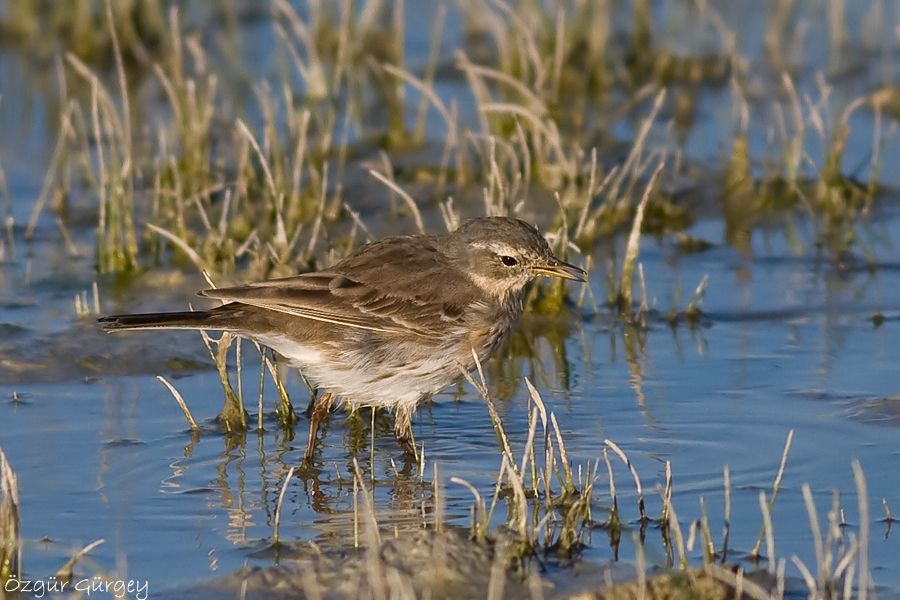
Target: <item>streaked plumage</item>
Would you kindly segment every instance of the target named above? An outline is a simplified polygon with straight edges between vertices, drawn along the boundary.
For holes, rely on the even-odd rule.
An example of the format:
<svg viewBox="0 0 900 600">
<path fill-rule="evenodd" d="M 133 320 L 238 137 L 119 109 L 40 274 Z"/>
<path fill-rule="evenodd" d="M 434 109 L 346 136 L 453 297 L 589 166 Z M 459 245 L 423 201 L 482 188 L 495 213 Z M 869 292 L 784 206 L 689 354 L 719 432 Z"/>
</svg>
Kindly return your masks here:
<svg viewBox="0 0 900 600">
<path fill-rule="evenodd" d="M 205 290 L 199 294 L 226 303 L 209 311 L 112 316 L 99 319 L 108 331 L 157 328 L 228 330 L 257 341 L 287 357 L 311 382 L 327 392 L 322 402 L 326 412 L 332 398 L 355 405 L 387 408 L 395 413 L 398 437 L 404 439 L 417 404 L 457 380 L 461 369 L 474 369 L 473 347 L 481 360 L 486 360 L 506 338 L 522 311 L 523 285 L 539 274 L 582 280 L 583 271 L 556 259 L 542 236 L 529 223 L 507 217 L 471 219 L 455 232 L 444 235 L 420 235 L 389 237 L 366 245 L 327 270 L 229 288 Z M 314 414 L 308 452 L 312 450 L 317 422 Z"/>
</svg>

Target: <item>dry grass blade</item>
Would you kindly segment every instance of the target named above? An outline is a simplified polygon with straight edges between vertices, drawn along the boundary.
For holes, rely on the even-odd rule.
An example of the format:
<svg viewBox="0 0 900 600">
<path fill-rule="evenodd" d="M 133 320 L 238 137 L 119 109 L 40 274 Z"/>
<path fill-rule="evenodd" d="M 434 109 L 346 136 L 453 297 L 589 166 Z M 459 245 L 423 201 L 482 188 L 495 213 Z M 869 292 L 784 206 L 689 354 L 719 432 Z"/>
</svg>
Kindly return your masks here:
<svg viewBox="0 0 900 600">
<path fill-rule="evenodd" d="M 354 474 L 359 490 L 362 494 L 364 499 L 365 514 L 367 525 L 367 533 L 373 543 L 372 547 L 378 547 L 381 543 L 381 537 L 376 518 L 373 498 L 369 494 L 360 468 L 357 460 L 353 457 L 353 464 Z"/>
<path fill-rule="evenodd" d="M 700 503 L 701 516 L 700 521 L 700 531 L 704 546 L 704 564 L 709 564 L 715 561 L 715 548 L 713 542 L 707 513 L 704 498 L 701 496 L 699 501 Z"/>
<path fill-rule="evenodd" d="M 858 557 L 859 549 L 859 543 L 855 535 L 851 533 L 848 537 L 849 543 L 843 551 L 843 555 L 839 559 L 834 571 L 834 579 L 839 580 L 843 577 L 845 584 L 852 586 L 855 570 L 855 564 Z"/>
<path fill-rule="evenodd" d="M 763 520 L 763 529 L 765 536 L 767 548 L 767 567 L 771 575 L 774 574 L 776 565 L 775 552 L 774 530 L 771 518 L 771 505 L 766 500 L 766 496 L 764 491 L 760 490 L 759 495 L 759 504 Z"/>
<path fill-rule="evenodd" d="M 686 570 L 689 566 L 682 529 L 673 504 L 670 504 L 669 509 L 669 520 L 667 525 L 674 533 L 675 544 L 679 557 L 679 567 Z"/>
<path fill-rule="evenodd" d="M 828 577 L 828 568 L 826 564 L 824 546 L 817 510 L 816 510 L 810 487 L 806 482 L 801 487 L 803 497 L 809 520 L 811 533 L 812 533 L 818 574 L 817 584 L 819 588 L 824 589 L 826 581 Z"/>
<path fill-rule="evenodd" d="M 573 237 L 575 240 L 580 239 L 584 232 L 593 198 L 598 196 L 603 193 L 610 183 L 616 176 L 619 170 L 619 165 L 613 166 L 606 175 L 600 185 L 595 188 L 594 181 L 596 174 L 596 147 L 591 152 L 591 160 L 592 164 L 587 191 L 587 196 L 581 209 Z"/>
<path fill-rule="evenodd" d="M 794 433 L 792 428 L 788 433 L 778 470 L 776 474 L 766 512 L 766 514 L 770 514 L 773 508 L 782 480 Z M 751 554 L 752 557 L 758 557 L 763 539 L 766 534 L 765 522 L 760 530 L 755 544 Z M 770 556 L 769 559 L 774 561 L 774 557 Z"/>
<path fill-rule="evenodd" d="M 618 509 L 616 487 L 614 474 L 608 452 L 605 447 L 603 450 L 603 457 L 607 469 L 609 486 L 609 491 L 611 499 L 611 505 L 609 517 L 609 526 L 612 527 L 618 523 Z M 671 514 L 668 510 L 669 506 L 667 504 L 667 517 L 671 519 Z"/>
<path fill-rule="evenodd" d="M 893 516 L 892 511 L 888 502 L 886 498 L 882 498 L 882 504 L 885 515 L 884 519 L 882 521 L 886 523 L 890 524 L 898 520 Z"/>
<path fill-rule="evenodd" d="M 740 598 L 747 597 L 754 600 L 772 600 L 772 595 L 764 588 L 752 580 L 743 577 L 743 571 L 739 569 L 737 573 L 729 569 L 714 564 L 704 565 L 703 570 L 715 579 L 724 583 L 735 590 L 734 598 Z"/>
<path fill-rule="evenodd" d="M 673 480 L 671 462 L 667 460 L 665 463 L 665 484 L 663 496 L 663 502 L 662 513 L 660 519 L 660 523 L 664 525 L 668 522 L 669 511 L 669 507 L 672 501 L 673 485 Z"/>
<path fill-rule="evenodd" d="M 525 382 L 530 394 L 535 415 L 530 418 L 528 445 L 525 450 L 526 455 L 530 454 L 532 461 L 533 492 L 537 493 L 539 482 L 535 449 L 533 443 L 538 417 L 540 418 L 542 427 L 542 436 L 545 446 L 545 465 L 547 466 L 544 479 L 545 487 L 549 503 L 550 483 L 549 469 L 552 462 L 552 443 L 549 437 L 547 411 L 541 396 L 528 377 L 524 377 Z M 523 458 L 523 474 L 525 471 L 526 465 Z"/>
<path fill-rule="evenodd" d="M 133 164 L 131 154 L 131 146 L 132 142 L 131 129 L 131 120 L 129 94 L 124 64 L 115 25 L 115 22 L 111 0 L 105 0 L 105 7 L 109 32 L 113 47 L 118 81 L 120 88 L 120 95 L 123 109 L 122 123 L 125 145 L 126 146 L 125 153 L 126 162 L 130 168 Z"/>
<path fill-rule="evenodd" d="M 62 112 L 60 119 L 59 134 L 50 159 L 49 166 L 44 178 L 41 189 L 35 202 L 25 230 L 24 236 L 25 240 L 31 240 L 37 227 L 39 218 L 54 187 L 55 180 L 54 175 L 62 166 L 68 139 L 73 133 L 71 119 L 76 104 L 70 103 Z"/>
<path fill-rule="evenodd" d="M 414 199 L 393 180 L 373 169 L 369 169 L 370 174 L 384 184 L 390 189 L 401 197 L 407 205 L 413 216 L 418 232 L 424 235 L 425 229 L 423 219 Z"/>
<path fill-rule="evenodd" d="M 199 432 L 200 428 L 195 420 L 184 399 L 180 393 L 165 377 L 159 375 L 155 378 L 168 389 L 178 404 L 182 411 L 190 426 L 191 430 Z"/>
<path fill-rule="evenodd" d="M 540 415 L 541 421 L 542 422 L 545 434 L 546 434 L 547 424 L 547 413 L 546 408 L 541 396 L 528 377 L 525 377 L 524 379 L 532 400 Z"/>
<path fill-rule="evenodd" d="M 633 287 L 634 273 L 639 250 L 641 229 L 647 204 L 658 179 L 666 163 L 660 162 L 645 188 L 644 194 L 637 208 L 627 244 L 625 256 L 622 266 L 618 298 L 619 309 L 626 314 L 631 314 L 633 301 Z"/>
<path fill-rule="evenodd" d="M 291 425 L 299 420 L 291 402 L 287 389 L 275 363 L 266 353 L 263 353 L 263 361 L 266 368 L 270 374 L 278 392 L 279 400 L 275 412 L 276 416 L 281 423 L 287 426 Z"/>
<path fill-rule="evenodd" d="M 818 596 L 818 591 L 816 581 L 811 572 L 804 562 L 797 556 L 793 554 L 791 560 L 797 568 L 801 575 L 809 591 L 811 599 Z"/>
<path fill-rule="evenodd" d="M 505 563 L 507 552 L 506 544 L 501 540 L 496 546 L 493 560 L 491 566 L 488 587 L 485 598 L 488 600 L 502 600 L 504 597 L 504 591 L 506 580 L 506 570 L 507 566 Z"/>
<path fill-rule="evenodd" d="M 354 472 L 352 479 L 353 483 L 352 495 L 353 517 L 353 546 L 356 550 L 360 548 L 359 505 L 358 495 L 359 491 L 359 481 Z"/>
<path fill-rule="evenodd" d="M 510 91 L 521 97 L 530 110 L 539 115 L 544 115 L 548 112 L 545 104 L 532 90 L 530 86 L 516 78 L 501 71 L 482 65 L 473 64 L 464 54 L 458 54 L 457 59 L 457 67 L 471 77 L 487 78 L 509 87 Z"/>
<path fill-rule="evenodd" d="M 655 97 L 653 107 L 641 123 L 640 129 L 635 137 L 632 148 L 628 157 L 611 185 L 608 197 L 611 201 L 620 202 L 619 192 L 626 177 L 635 173 L 636 166 L 643 152 L 646 141 L 657 115 L 662 107 L 666 94 L 666 89 L 661 89 Z"/>
<path fill-rule="evenodd" d="M 278 191 L 269 165 L 265 155 L 255 137 L 247 125 L 243 120 L 239 119 L 236 122 L 238 130 L 242 135 L 250 144 L 258 158 L 262 167 L 267 185 L 274 199 L 278 199 Z"/>
<path fill-rule="evenodd" d="M 415 89 L 428 99 L 441 116 L 444 121 L 447 128 L 447 135 L 455 138 L 455 129 L 452 116 L 446 105 L 435 92 L 434 88 L 411 74 L 407 71 L 387 63 L 381 66 L 387 72 L 403 81 Z"/>
<path fill-rule="evenodd" d="M 21 571 L 20 522 L 19 515 L 19 498 L 17 478 L 1 447 L 0 450 L 0 583 L 4 583 L 11 578 L 17 577 Z"/>
<path fill-rule="evenodd" d="M 476 381 L 465 368 L 459 367 L 465 378 L 479 393 L 487 405 L 494 429 L 500 443 L 504 456 L 509 463 L 509 467 L 518 475 L 518 469 L 517 464 L 513 456 L 508 437 L 503 427 L 502 422 L 488 391 L 482 368 L 481 363 L 473 347 L 472 352 L 479 376 L 479 381 Z"/>
<path fill-rule="evenodd" d="M 191 247 L 189 243 L 179 237 L 175 234 L 161 227 L 151 223 L 146 223 L 147 228 L 170 241 L 183 252 L 200 271 L 205 273 L 209 270 L 203 258 Z"/>
<path fill-rule="evenodd" d="M 532 403 L 528 408 L 528 434 L 522 457 L 520 471 L 524 476 L 530 472 L 532 481 L 532 492 L 536 494 L 538 486 L 538 480 L 534 442 L 538 417 L 537 410 Z"/>
<path fill-rule="evenodd" d="M 730 534 L 732 501 L 731 498 L 731 480 L 729 467 L 726 465 L 723 469 L 723 477 L 724 499 L 725 504 L 724 508 L 722 540 L 721 559 L 724 564 L 727 559 L 729 538 Z"/>
<path fill-rule="evenodd" d="M 701 307 L 705 291 L 708 285 L 709 277 L 706 273 L 696 288 L 692 297 L 685 311 L 686 317 L 689 322 L 693 323 L 697 321 L 701 315 L 700 307 Z"/>
<path fill-rule="evenodd" d="M 560 451 L 560 460 L 562 464 L 565 480 L 565 493 L 574 493 L 575 489 L 571 467 L 568 456 L 560 430 L 554 413 L 550 412 L 550 418 Z"/>
<path fill-rule="evenodd" d="M 281 487 L 275 509 L 273 531 L 273 539 L 276 546 L 280 544 L 280 521 L 282 513 L 283 503 L 288 486 L 292 480 L 296 468 L 292 466 L 289 470 Z"/>
<path fill-rule="evenodd" d="M 441 47 L 447 10 L 445 4 L 440 4 L 437 9 L 430 34 L 429 52 L 425 68 L 424 81 L 427 87 L 433 90 L 434 81 L 440 56 Z M 420 101 L 416 119 L 415 136 L 419 141 L 424 140 L 425 134 L 427 111 L 429 99 L 424 93 Z"/>
<path fill-rule="evenodd" d="M 645 510 L 645 506 L 643 494 L 643 490 L 640 478 L 634 466 L 623 450 L 614 442 L 608 439 L 604 439 L 604 444 L 608 447 L 619 457 L 629 470 L 635 484 L 640 515 L 642 521 L 648 520 Z"/>
<path fill-rule="evenodd" d="M 514 505 L 513 528 L 519 536 L 519 540 L 523 542 L 529 543 L 533 541 L 528 534 L 527 522 L 528 522 L 529 507 L 524 485 L 518 473 L 514 468 L 514 465 L 510 464 L 508 458 L 504 455 L 503 459 L 507 464 L 505 470 L 507 474 L 507 480 L 514 493 Z"/>
<path fill-rule="evenodd" d="M 104 539 L 97 539 L 84 547 L 69 559 L 56 573 L 56 578 L 62 581 L 70 581 L 73 574 L 73 569 L 75 565 L 81 558 L 85 556 L 91 551 L 98 546 L 106 542 Z"/>
<path fill-rule="evenodd" d="M 857 492 L 859 519 L 858 583 L 857 598 L 861 600 L 866 600 L 870 590 L 870 577 L 868 561 L 869 525 L 868 491 L 864 472 L 859 461 L 854 459 L 852 466 Z"/>
<path fill-rule="evenodd" d="M 646 560 L 644 543 L 639 539 L 635 539 L 634 542 L 636 547 L 635 566 L 637 573 L 638 595 L 637 600 L 646 600 L 647 596 L 647 583 Z"/>
<path fill-rule="evenodd" d="M 534 130 L 539 132 L 544 137 L 549 139 L 553 134 L 545 122 L 543 122 L 539 116 L 527 108 L 522 106 L 510 103 L 486 103 L 479 107 L 482 112 L 487 113 L 493 112 L 500 113 L 505 113 L 524 118 L 531 126 Z"/>
<path fill-rule="evenodd" d="M 485 502 L 475 486 L 463 479 L 458 477 L 451 477 L 450 482 L 463 486 L 472 493 L 474 500 L 471 511 L 472 515 L 472 538 L 477 541 L 485 539 L 487 534 L 486 507 Z"/>
</svg>

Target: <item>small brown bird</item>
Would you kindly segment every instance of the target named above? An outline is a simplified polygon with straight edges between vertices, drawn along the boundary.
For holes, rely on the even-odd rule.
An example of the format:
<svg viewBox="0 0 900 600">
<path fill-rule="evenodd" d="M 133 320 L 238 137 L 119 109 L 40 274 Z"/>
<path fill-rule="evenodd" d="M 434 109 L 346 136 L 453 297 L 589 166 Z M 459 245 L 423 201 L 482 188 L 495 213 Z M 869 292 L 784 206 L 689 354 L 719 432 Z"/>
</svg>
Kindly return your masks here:
<svg viewBox="0 0 900 600">
<path fill-rule="evenodd" d="M 525 285 L 539 274 L 585 282 L 585 271 L 555 257 L 543 236 L 533 225 L 521 220 L 501 216 L 471 219 L 454 232 L 443 235 L 416 235 L 389 237 L 367 244 L 329 269 L 229 288 L 203 290 L 198 295 L 226 302 L 208 311 L 115 315 L 99 319 L 107 331 L 146 329 L 201 329 L 230 331 L 268 346 L 284 356 L 323 392 L 314 403 L 306 452 L 307 461 L 311 458 L 319 424 L 335 400 L 357 406 L 385 408 L 394 413 L 396 437 L 408 447 L 412 416 L 418 404 L 453 383 L 463 370 L 474 370 L 473 348 L 480 361 L 486 360 L 507 337 L 521 313 Z"/>
</svg>

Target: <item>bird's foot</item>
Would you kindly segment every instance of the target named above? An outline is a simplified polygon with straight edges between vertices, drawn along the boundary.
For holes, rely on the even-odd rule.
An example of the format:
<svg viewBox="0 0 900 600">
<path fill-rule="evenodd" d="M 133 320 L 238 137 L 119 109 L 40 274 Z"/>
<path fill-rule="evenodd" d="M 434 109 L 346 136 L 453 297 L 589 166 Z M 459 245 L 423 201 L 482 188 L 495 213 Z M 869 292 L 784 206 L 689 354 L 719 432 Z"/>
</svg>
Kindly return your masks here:
<svg viewBox="0 0 900 600">
<path fill-rule="evenodd" d="M 307 465 L 311 464 L 314 455 L 317 435 L 321 422 L 326 419 L 331 408 L 333 398 L 330 393 L 326 392 L 315 399 L 310 414 L 310 424 L 306 448 L 304 456 L 304 464 Z"/>
</svg>

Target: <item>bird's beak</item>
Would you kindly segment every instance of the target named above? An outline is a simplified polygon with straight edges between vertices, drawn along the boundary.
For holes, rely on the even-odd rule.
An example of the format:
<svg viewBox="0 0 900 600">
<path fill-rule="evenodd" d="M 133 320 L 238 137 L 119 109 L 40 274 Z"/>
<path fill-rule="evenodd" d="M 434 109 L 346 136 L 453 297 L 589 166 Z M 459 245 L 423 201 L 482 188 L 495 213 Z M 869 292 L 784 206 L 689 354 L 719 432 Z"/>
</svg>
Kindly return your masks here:
<svg viewBox="0 0 900 600">
<path fill-rule="evenodd" d="M 582 282 L 586 282 L 586 272 L 582 269 L 576 266 L 560 260 L 553 256 L 546 264 L 532 267 L 534 274 Z"/>
</svg>

